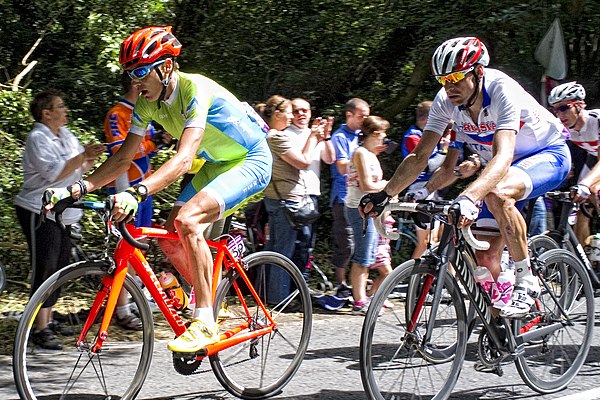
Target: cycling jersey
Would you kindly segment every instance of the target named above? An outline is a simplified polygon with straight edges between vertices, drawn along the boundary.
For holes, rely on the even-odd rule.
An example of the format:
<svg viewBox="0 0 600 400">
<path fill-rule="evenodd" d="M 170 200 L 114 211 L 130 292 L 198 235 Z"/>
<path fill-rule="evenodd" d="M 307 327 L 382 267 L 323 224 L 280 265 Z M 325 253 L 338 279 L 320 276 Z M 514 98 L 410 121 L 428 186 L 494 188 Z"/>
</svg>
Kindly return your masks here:
<svg viewBox="0 0 600 400">
<path fill-rule="evenodd" d="M 600 133 L 600 126 L 599 122 L 600 114 L 600 109 L 587 111 L 589 110 L 581 109 L 581 113 L 587 114 L 584 125 L 581 130 L 578 131 L 573 129 L 569 129 L 570 135 L 570 140 L 575 144 L 593 156 L 598 156 L 598 144 Z"/>
<path fill-rule="evenodd" d="M 408 156 L 420 142 L 421 138 L 423 132 L 415 125 L 411 125 L 403 137 L 401 145 L 401 151 L 404 158 Z M 413 183 L 418 182 L 428 181 L 431 177 L 434 170 L 431 170 L 427 167 L 417 178 Z M 430 159 L 435 158 L 438 154 L 438 148 L 436 147 L 431 154 Z"/>
<path fill-rule="evenodd" d="M 160 104 L 156 102 L 150 102 L 143 97 L 137 101 L 133 111 L 131 132 L 140 135 L 144 135 L 149 121 L 155 121 L 162 125 L 166 131 L 176 138 L 180 138 L 185 128 L 204 128 L 204 135 L 196 154 L 210 162 L 218 163 L 244 158 L 249 150 L 265 140 L 266 134 L 256 122 L 252 120 L 251 108 L 243 104 L 224 88 L 208 78 L 201 75 L 178 72 L 177 84 L 172 94 Z"/>
<path fill-rule="evenodd" d="M 265 124 L 249 105 L 241 102 L 227 90 L 210 79 L 201 75 L 177 72 L 175 88 L 169 97 L 161 102 L 150 102 L 143 97 L 139 98 L 134 107 L 130 132 L 139 135 L 145 135 L 145 128 L 150 121 L 155 121 L 174 137 L 179 139 L 186 128 L 199 128 L 204 129 L 202 140 L 196 152 L 197 156 L 206 160 L 205 164 L 181 193 L 175 204 L 182 205 L 201 190 L 206 192 L 220 204 L 220 218 L 229 215 L 240 205 L 243 200 L 263 190 L 271 178 L 272 156 L 266 141 L 266 133 Z"/>
<path fill-rule="evenodd" d="M 564 142 L 563 126 L 558 119 L 542 106 L 514 80 L 504 73 L 487 67 L 483 79 L 483 105 L 476 121 L 472 120 L 468 111 L 454 105 L 447 96 L 444 88 L 440 89 L 433 102 L 425 129 L 442 135 L 450 119 L 455 122 L 450 148 L 462 149 L 466 143 L 487 163 L 492 157 L 492 145 L 495 132 L 502 129 L 512 130 L 516 132 L 517 138 L 515 145 L 514 156 L 515 161 L 528 156 L 554 144 Z"/>
</svg>

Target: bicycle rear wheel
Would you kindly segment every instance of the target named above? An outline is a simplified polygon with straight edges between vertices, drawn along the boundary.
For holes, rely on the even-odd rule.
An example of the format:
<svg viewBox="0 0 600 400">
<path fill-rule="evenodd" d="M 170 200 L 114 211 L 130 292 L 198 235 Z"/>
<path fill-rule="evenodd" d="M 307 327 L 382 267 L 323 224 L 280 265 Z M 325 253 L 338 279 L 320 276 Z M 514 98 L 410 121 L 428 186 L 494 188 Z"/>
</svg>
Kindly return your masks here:
<svg viewBox="0 0 600 400">
<path fill-rule="evenodd" d="M 547 329 L 543 336 L 526 341 L 523 355 L 516 359 L 517 369 L 523 380 L 529 387 L 540 393 L 552 393 L 563 389 L 573 380 L 585 361 L 590 347 L 594 323 L 594 296 L 590 280 L 580 261 L 566 250 L 556 249 L 547 251 L 541 255 L 539 261 L 544 265 L 544 272 L 542 290 L 531 317 L 525 320 L 515 321 L 515 334 L 530 332 L 534 334 L 536 330 Z"/>
<path fill-rule="evenodd" d="M 429 320 L 432 310 L 432 299 L 430 293 L 423 293 L 425 303 L 415 319 L 415 329 L 409 329 L 409 321 L 414 312 L 405 310 L 409 302 L 401 298 L 391 300 L 394 307 L 383 312 L 383 303 L 396 286 L 407 287 L 408 295 L 420 297 L 423 290 L 422 280 L 426 278 L 436 278 L 437 274 L 430 269 L 415 268 L 415 260 L 409 260 L 396 268 L 383 283 L 371 301 L 362 329 L 360 347 L 360 366 L 363 385 L 369 399 L 413 398 L 426 399 L 445 399 L 450 395 L 458 378 L 464 360 L 467 343 L 467 318 L 464 303 L 460 291 L 452 278 L 446 274 L 444 286 L 450 298 L 440 303 L 436 313 L 434 326 L 429 326 Z M 427 332 L 431 335 L 428 341 L 424 339 Z M 435 281 L 431 287 L 435 288 Z"/>
<path fill-rule="evenodd" d="M 210 357 L 211 366 L 219 382 L 232 394 L 243 399 L 262 399 L 278 394 L 296 373 L 304 357 L 310 338 L 312 323 L 312 309 L 311 300 L 307 286 L 297 267 L 288 259 L 275 252 L 262 251 L 251 254 L 244 259 L 246 274 L 251 278 L 253 286 L 261 300 L 266 306 L 276 325 L 271 332 L 251 340 L 247 340 L 220 352 Z M 218 287 L 215 298 L 215 316 L 224 303 L 231 314 L 218 319 L 221 334 L 240 325 L 245 321 L 249 321 L 249 327 L 238 333 L 239 335 L 268 326 L 268 319 L 251 294 L 238 271 L 233 270 L 228 273 Z M 273 285 L 268 283 L 270 274 L 277 275 L 281 286 L 289 286 L 289 293 L 282 298 L 274 298 Z M 249 310 L 245 310 L 233 286 L 236 284 Z"/>
<path fill-rule="evenodd" d="M 73 263 L 53 274 L 35 293 L 26 307 L 17 327 L 13 357 L 13 373 L 18 392 L 22 399 L 55 398 L 65 399 L 104 398 L 134 399 L 141 389 L 150 366 L 153 348 L 153 321 L 146 299 L 131 277 L 126 278 L 125 287 L 131 295 L 132 302 L 136 303 L 143 326 L 143 332 L 126 331 L 114 324 L 110 325 L 108 340 L 104 342 L 101 352 L 95 354 L 90 350 L 98 337 L 101 317 L 104 313 L 106 300 L 80 346 L 76 343 L 86 321 L 95 298 L 102 291 L 109 293 L 112 280 L 107 273 L 109 264 L 104 261 Z M 52 305 L 55 330 L 60 332 L 63 350 L 49 350 L 42 348 L 32 333 L 32 327 L 43 304 L 57 295 L 56 303 Z"/>
</svg>

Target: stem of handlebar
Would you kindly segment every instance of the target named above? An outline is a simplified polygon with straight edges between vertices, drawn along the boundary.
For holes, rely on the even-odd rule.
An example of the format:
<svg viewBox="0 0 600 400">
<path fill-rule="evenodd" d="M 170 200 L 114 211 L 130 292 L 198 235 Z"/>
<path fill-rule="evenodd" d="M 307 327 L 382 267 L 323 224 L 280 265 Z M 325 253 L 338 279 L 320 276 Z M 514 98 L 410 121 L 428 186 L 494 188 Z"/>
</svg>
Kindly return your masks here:
<svg viewBox="0 0 600 400">
<path fill-rule="evenodd" d="M 374 218 L 374 224 L 379 234 L 384 237 L 392 240 L 396 240 L 400 237 L 397 232 L 386 230 L 382 218 L 385 214 L 385 211 L 401 211 L 413 213 L 420 212 L 431 215 L 436 214 L 441 214 L 448 215 L 451 210 L 451 206 L 447 205 L 440 205 L 432 202 L 428 203 L 401 203 L 389 203 L 378 217 Z M 469 226 L 461 228 L 461 230 L 466 242 L 474 249 L 483 251 L 488 250 L 490 246 L 488 242 L 476 240 Z"/>
</svg>

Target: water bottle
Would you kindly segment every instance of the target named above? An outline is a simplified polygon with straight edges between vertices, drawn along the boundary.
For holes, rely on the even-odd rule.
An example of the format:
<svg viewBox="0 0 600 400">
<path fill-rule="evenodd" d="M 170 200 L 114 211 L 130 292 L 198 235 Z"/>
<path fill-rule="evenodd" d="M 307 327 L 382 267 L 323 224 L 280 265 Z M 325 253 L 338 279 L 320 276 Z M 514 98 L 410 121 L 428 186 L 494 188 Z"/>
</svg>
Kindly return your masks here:
<svg viewBox="0 0 600 400">
<path fill-rule="evenodd" d="M 505 245 L 503 252 L 501 256 L 500 264 L 501 266 L 501 271 L 506 271 L 509 267 L 509 263 L 511 260 L 507 247 Z"/>
<path fill-rule="evenodd" d="M 505 265 L 501 262 L 502 269 L 495 284 L 492 289 L 492 305 L 496 308 L 501 309 L 510 301 L 515 283 L 515 265 L 507 250 L 505 250 L 506 256 L 502 255 L 505 261 Z"/>
<path fill-rule="evenodd" d="M 474 271 L 474 276 L 476 281 L 482 288 L 485 292 L 489 294 L 494 284 L 494 280 L 492 275 L 487 268 L 482 266 L 477 266 Z"/>
<path fill-rule="evenodd" d="M 574 205 L 568 217 L 568 224 L 572 226 L 574 226 L 577 220 L 578 204 Z"/>
<path fill-rule="evenodd" d="M 172 301 L 175 308 L 179 311 L 183 310 L 187 306 L 189 302 L 188 296 L 180 285 L 176 277 L 172 273 L 163 271 L 160 275 L 159 280 L 162 287 L 167 295 Z"/>
</svg>

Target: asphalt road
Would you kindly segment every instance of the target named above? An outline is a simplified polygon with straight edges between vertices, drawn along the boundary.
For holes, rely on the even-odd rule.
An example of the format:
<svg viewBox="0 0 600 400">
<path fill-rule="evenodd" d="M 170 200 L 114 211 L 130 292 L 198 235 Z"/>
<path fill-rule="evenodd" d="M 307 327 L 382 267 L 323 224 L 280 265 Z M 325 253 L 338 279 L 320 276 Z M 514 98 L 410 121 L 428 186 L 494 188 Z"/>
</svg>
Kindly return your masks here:
<svg viewBox="0 0 600 400">
<path fill-rule="evenodd" d="M 315 310 L 313 325 L 313 333 L 308 351 L 299 371 L 282 393 L 276 398 L 283 399 L 354 400 L 365 399 L 360 377 L 358 362 L 358 348 L 363 317 L 353 315 L 347 311 L 339 312 L 329 312 L 321 310 Z M 600 398 L 600 366 L 600 333 L 595 333 L 595 337 L 587 362 L 577 377 L 566 390 L 550 395 L 542 396 L 530 390 L 522 381 L 513 365 L 504 368 L 504 377 L 499 377 L 493 374 L 476 372 L 473 368 L 476 357 L 471 346 L 462 372 L 451 399 L 471 400 L 480 399 L 548 399 L 577 400 L 596 399 Z M 199 399 L 231 399 L 235 398 L 223 389 L 213 375 L 208 362 L 204 363 L 200 368 L 200 372 L 191 376 L 180 376 L 173 370 L 170 353 L 166 348 L 166 341 L 156 342 L 152 368 L 138 399 L 155 400 L 180 399 L 186 400 Z M 18 399 L 13 381 L 10 357 L 2 356 L 0 360 L 0 399 L 7 400 Z M 600 299 L 596 299 L 596 314 L 600 317 Z M 471 340 L 475 342 L 476 336 L 472 335 Z"/>
</svg>

